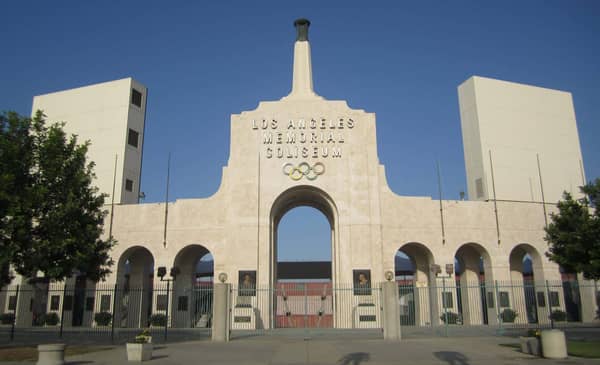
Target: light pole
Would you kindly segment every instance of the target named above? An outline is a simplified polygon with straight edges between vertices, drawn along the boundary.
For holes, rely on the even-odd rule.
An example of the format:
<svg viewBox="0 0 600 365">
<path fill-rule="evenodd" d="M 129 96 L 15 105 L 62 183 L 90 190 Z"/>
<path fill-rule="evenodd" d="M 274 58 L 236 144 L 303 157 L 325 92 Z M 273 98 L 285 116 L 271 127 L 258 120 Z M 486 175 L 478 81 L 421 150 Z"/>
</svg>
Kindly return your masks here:
<svg viewBox="0 0 600 365">
<path fill-rule="evenodd" d="M 454 271 L 454 267 L 453 264 L 446 264 L 445 269 L 447 276 L 441 276 L 442 280 L 442 293 L 441 297 L 443 309 L 444 315 L 443 313 L 443 318 L 445 330 L 445 336 L 448 337 L 448 327 L 449 321 L 447 307 L 446 298 L 447 300 L 446 291 L 446 286 L 445 282 L 446 278 L 451 278 Z M 441 269 L 440 265 L 434 264 L 430 264 L 430 272 L 437 277 L 441 273 Z"/>
<path fill-rule="evenodd" d="M 169 299 L 170 283 L 175 281 L 177 276 L 180 272 L 179 268 L 175 266 L 171 268 L 170 273 L 171 279 L 163 279 L 166 274 L 166 267 L 158 267 L 157 274 L 161 281 L 167 281 L 166 300 L 166 308 L 165 310 L 166 314 L 166 318 L 164 332 L 164 338 L 166 342 L 167 337 L 169 318 Z"/>
</svg>

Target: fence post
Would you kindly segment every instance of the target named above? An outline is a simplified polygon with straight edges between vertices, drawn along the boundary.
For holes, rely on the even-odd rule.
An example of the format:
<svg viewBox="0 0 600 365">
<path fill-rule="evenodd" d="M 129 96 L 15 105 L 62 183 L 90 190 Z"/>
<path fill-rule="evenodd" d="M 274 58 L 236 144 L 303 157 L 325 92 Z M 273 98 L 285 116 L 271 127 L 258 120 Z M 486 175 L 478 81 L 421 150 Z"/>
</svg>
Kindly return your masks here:
<svg viewBox="0 0 600 365">
<path fill-rule="evenodd" d="M 546 287 L 548 302 L 549 316 L 550 318 L 551 328 L 554 329 L 554 321 L 552 313 L 553 312 L 552 308 L 552 304 L 551 300 L 549 284 L 548 280 L 546 280 Z"/>
<path fill-rule="evenodd" d="M 386 281 L 381 284 L 383 299 L 383 324 L 384 340 L 398 341 L 401 340 L 401 332 L 399 308 L 398 287 L 397 283 L 394 281 Z"/>
<path fill-rule="evenodd" d="M 114 343 L 114 333 L 116 318 L 116 309 L 117 299 L 118 285 L 119 284 L 115 283 L 113 293 L 112 317 L 111 326 L 111 343 L 115 344 Z"/>
<path fill-rule="evenodd" d="M 10 341 L 12 342 L 14 339 L 15 325 L 17 317 L 17 307 L 19 291 L 20 286 L 17 284 L 16 288 L 15 299 L 15 305 L 13 311 L 13 317 L 10 335 Z M 9 299 L 10 301 L 10 297 L 9 295 Z"/>
<path fill-rule="evenodd" d="M 170 280 L 167 280 L 166 297 L 166 312 L 165 310 L 166 315 L 166 319 L 164 331 L 164 339 L 166 342 L 168 334 L 169 312 L 169 306 L 170 298 L 169 294 L 170 288 Z"/>
<path fill-rule="evenodd" d="M 61 309 L 60 328 L 59 333 L 59 337 L 62 338 L 63 332 L 64 320 L 64 316 L 66 297 L 67 287 L 66 278 L 65 278 L 63 290 L 62 304 Z"/>
<path fill-rule="evenodd" d="M 226 283 L 215 283 L 213 289 L 213 309 L 214 319 L 213 317 L 212 341 L 219 342 L 229 342 L 229 326 L 228 322 L 229 310 L 229 302 L 230 284 Z"/>
<path fill-rule="evenodd" d="M 495 280 L 495 302 L 496 300 L 495 306 L 496 308 L 497 318 L 499 326 L 499 333 L 502 334 L 503 326 L 502 327 L 503 321 L 500 312 L 500 306 L 499 293 L 498 280 Z"/>
</svg>

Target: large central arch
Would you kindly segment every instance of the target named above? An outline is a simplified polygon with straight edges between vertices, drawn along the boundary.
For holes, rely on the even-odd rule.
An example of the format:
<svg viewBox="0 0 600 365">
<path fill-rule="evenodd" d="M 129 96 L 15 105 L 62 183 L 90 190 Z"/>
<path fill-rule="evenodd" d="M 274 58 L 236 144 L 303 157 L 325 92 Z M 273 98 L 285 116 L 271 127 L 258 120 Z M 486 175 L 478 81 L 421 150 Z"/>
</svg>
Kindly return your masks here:
<svg viewBox="0 0 600 365">
<path fill-rule="evenodd" d="M 339 243 L 338 234 L 338 211 L 332 198 L 322 190 L 316 187 L 303 185 L 291 188 L 283 192 L 274 200 L 270 213 L 270 260 L 269 281 L 276 292 L 272 297 L 273 301 L 271 305 L 272 313 L 272 326 L 277 327 L 296 327 L 300 326 L 309 327 L 326 327 L 335 326 L 334 309 L 334 296 L 331 289 L 335 287 L 339 275 L 338 270 Z M 331 230 L 330 248 L 331 254 L 331 283 L 305 283 L 299 292 L 295 287 L 292 293 L 285 283 L 280 286 L 277 282 L 278 276 L 277 253 L 278 227 L 284 215 L 291 210 L 301 206 L 308 206 L 316 209 L 324 215 L 329 223 Z"/>
<path fill-rule="evenodd" d="M 283 216 L 288 212 L 296 207 L 305 206 L 311 207 L 316 209 L 323 213 L 330 225 L 331 229 L 331 241 L 332 281 L 335 285 L 338 275 L 337 262 L 339 242 L 338 241 L 338 213 L 337 208 L 332 198 L 325 191 L 313 186 L 302 185 L 291 188 L 285 191 L 276 198 L 272 206 L 270 214 L 270 278 L 269 282 L 273 285 L 276 285 L 277 271 L 277 228 Z"/>
</svg>

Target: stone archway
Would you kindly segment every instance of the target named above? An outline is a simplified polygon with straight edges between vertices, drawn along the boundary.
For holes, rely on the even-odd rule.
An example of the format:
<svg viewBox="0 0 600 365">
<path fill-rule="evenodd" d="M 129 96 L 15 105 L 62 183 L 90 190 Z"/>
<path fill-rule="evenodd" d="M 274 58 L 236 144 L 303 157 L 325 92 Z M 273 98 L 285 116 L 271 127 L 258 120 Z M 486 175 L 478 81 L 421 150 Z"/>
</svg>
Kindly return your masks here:
<svg viewBox="0 0 600 365">
<path fill-rule="evenodd" d="M 400 317 L 401 325 L 426 325 L 430 323 L 437 323 L 436 317 L 438 312 L 436 309 L 437 298 L 434 291 L 435 284 L 435 280 L 431 274 L 430 267 L 434 262 L 433 254 L 425 245 L 415 242 L 411 242 L 403 245 L 396 251 L 395 260 L 395 276 L 399 291 L 400 311 Z"/>
<path fill-rule="evenodd" d="M 538 323 L 540 319 L 544 319 L 549 313 L 546 309 L 548 303 L 541 256 L 535 247 L 527 243 L 519 243 L 511 251 L 509 257 L 509 262 L 512 291 L 512 306 L 518 315 L 515 322 L 523 324 L 530 323 Z"/>
<path fill-rule="evenodd" d="M 337 209 L 331 197 L 322 190 L 313 186 L 304 185 L 290 188 L 278 196 L 273 203 L 270 213 L 270 281 L 275 291 L 273 296 L 271 325 L 275 327 L 329 327 L 336 326 L 342 323 L 341 318 L 336 318 L 336 301 L 333 289 L 338 283 L 339 274 L 338 269 L 338 248 Z M 278 227 L 284 215 L 293 209 L 301 206 L 305 206 L 314 208 L 322 213 L 329 223 L 331 230 L 331 241 L 330 248 L 331 252 L 330 281 L 298 283 L 291 285 L 284 283 L 278 283 L 277 251 L 278 247 Z"/>
<path fill-rule="evenodd" d="M 115 326 L 122 327 L 135 327 L 146 326 L 152 308 L 153 286 L 154 258 L 151 252 L 146 248 L 142 246 L 132 246 L 123 252 L 118 260 L 117 269 L 117 288 L 114 313 Z"/>
<path fill-rule="evenodd" d="M 463 323 L 469 325 L 478 325 L 495 323 L 497 318 L 497 314 L 495 309 L 496 303 L 491 267 L 492 267 L 490 255 L 482 245 L 474 242 L 462 244 L 455 253 L 455 271 L 457 290 L 457 301 L 458 311 L 461 315 Z"/>
<path fill-rule="evenodd" d="M 212 281 L 204 280 L 207 278 L 214 278 L 214 263 L 212 264 L 204 258 L 212 258 L 212 254 L 204 245 L 192 244 L 181 249 L 175 257 L 173 265 L 179 272 L 173 284 L 172 296 L 171 300 L 172 304 L 170 313 L 171 317 L 171 325 L 174 327 L 195 327 L 206 328 L 210 326 L 210 322 L 212 318 Z"/>
</svg>

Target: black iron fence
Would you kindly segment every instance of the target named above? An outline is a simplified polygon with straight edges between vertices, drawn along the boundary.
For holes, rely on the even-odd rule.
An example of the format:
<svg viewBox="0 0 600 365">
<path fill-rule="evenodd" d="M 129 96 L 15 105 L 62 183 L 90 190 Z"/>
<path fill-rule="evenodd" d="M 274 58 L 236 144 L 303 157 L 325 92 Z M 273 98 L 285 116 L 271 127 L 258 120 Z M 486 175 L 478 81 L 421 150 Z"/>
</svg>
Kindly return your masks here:
<svg viewBox="0 0 600 365">
<path fill-rule="evenodd" d="M 156 342 L 210 338 L 213 312 L 213 284 L 205 282 L 185 285 L 180 283 L 162 282 L 140 287 L 100 284 L 89 287 L 80 284 L 70 285 L 40 283 L 6 287 L 0 289 L 0 342 L 41 343 L 59 339 L 68 343 L 121 343 L 132 339 L 143 330 L 148 330 Z M 504 334 L 529 328 L 568 327 L 585 325 L 597 319 L 598 291 L 594 282 L 562 281 L 519 281 L 505 282 L 480 280 L 470 281 L 439 277 L 435 282 L 420 282 L 412 280 L 397 281 L 400 319 L 403 336 L 422 335 L 453 335 Z M 338 330 L 380 331 L 383 326 L 381 291 L 380 286 L 360 287 L 351 284 L 334 286 L 330 283 L 280 283 L 273 287 L 232 288 L 230 294 L 230 329 L 235 333 L 263 334 L 273 330 L 284 329 Z"/>
<path fill-rule="evenodd" d="M 39 343 L 43 339 L 54 337 L 70 342 L 124 342 L 133 338 L 143 330 L 148 330 L 155 341 L 160 341 L 209 337 L 212 318 L 213 289 L 211 283 L 199 283 L 192 285 L 174 285 L 163 283 L 140 287 L 133 287 L 105 284 L 98 284 L 90 288 L 84 286 L 41 283 L 5 287 L 0 292 L 0 343 L 7 341 Z"/>
</svg>

